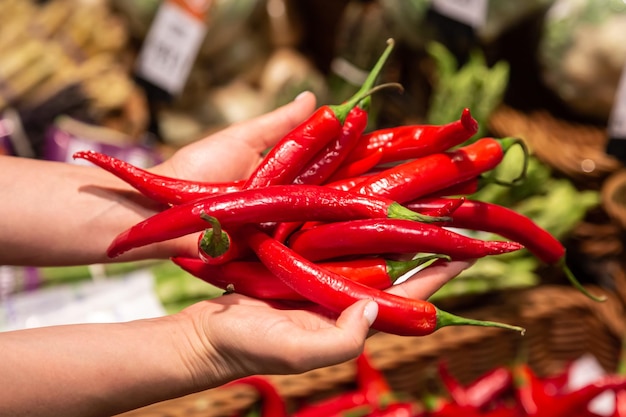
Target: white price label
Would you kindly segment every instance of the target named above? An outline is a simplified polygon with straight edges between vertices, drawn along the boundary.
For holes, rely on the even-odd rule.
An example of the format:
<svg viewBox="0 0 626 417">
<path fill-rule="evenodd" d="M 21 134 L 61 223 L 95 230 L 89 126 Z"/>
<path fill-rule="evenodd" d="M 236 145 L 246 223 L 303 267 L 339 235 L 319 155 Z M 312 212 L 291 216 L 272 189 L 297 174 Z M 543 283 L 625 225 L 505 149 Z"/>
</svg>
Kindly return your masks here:
<svg viewBox="0 0 626 417">
<path fill-rule="evenodd" d="M 173 95 L 180 93 L 183 89 L 202 42 L 206 33 L 206 26 L 204 22 L 177 4 L 166 0 L 159 8 L 138 57 L 136 69 L 137 74 Z"/>
<path fill-rule="evenodd" d="M 622 72 L 619 85 L 616 93 L 608 125 L 608 130 L 610 138 L 615 138 L 626 139 L 626 65 Z"/>
<path fill-rule="evenodd" d="M 475 28 L 481 27 L 485 25 L 487 19 L 488 3 L 489 0 L 433 0 L 432 7 L 440 14 Z"/>
</svg>

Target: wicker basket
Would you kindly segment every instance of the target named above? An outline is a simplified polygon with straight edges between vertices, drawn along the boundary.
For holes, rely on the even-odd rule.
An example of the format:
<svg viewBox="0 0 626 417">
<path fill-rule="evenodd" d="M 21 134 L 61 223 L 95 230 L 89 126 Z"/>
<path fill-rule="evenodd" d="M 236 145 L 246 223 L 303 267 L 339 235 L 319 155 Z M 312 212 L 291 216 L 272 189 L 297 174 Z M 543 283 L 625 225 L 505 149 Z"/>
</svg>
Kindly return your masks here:
<svg viewBox="0 0 626 417">
<path fill-rule="evenodd" d="M 608 139 L 606 130 L 598 126 L 570 121 L 556 117 L 547 110 L 522 111 L 509 106 L 504 105 L 494 112 L 489 122 L 489 127 L 497 136 L 518 136 L 526 141 L 534 154 L 542 161 L 574 180 L 589 182 L 600 181 L 621 167 L 621 163 L 615 158 L 609 155 L 605 151 Z"/>
<path fill-rule="evenodd" d="M 529 289 L 502 292 L 484 296 L 481 301 L 482 306 L 457 313 L 476 318 L 498 320 L 524 326 L 528 330 L 525 336 L 505 330 L 474 327 L 454 327 L 444 328 L 427 337 L 402 337 L 380 333 L 368 339 L 366 347 L 374 365 L 385 373 L 393 388 L 416 397 L 431 384 L 437 361 L 445 358 L 452 373 L 463 382 L 468 382 L 498 364 L 507 364 L 524 348 L 532 367 L 540 374 L 546 375 L 561 370 L 569 362 L 587 353 L 593 354 L 607 371 L 615 370 L 625 328 L 623 302 L 615 293 L 605 291 L 610 298 L 604 303 L 593 302 L 573 288 L 557 285 L 547 285 Z M 255 391 L 244 387 L 223 387 L 156 404 L 124 414 L 125 417 L 216 417 L 229 416 L 237 411 L 246 409 L 258 399 Z M 351 361 L 339 365 L 315 370 L 299 375 L 272 376 L 273 381 L 291 406 L 337 393 L 352 386 L 355 373 L 355 364 Z"/>
</svg>

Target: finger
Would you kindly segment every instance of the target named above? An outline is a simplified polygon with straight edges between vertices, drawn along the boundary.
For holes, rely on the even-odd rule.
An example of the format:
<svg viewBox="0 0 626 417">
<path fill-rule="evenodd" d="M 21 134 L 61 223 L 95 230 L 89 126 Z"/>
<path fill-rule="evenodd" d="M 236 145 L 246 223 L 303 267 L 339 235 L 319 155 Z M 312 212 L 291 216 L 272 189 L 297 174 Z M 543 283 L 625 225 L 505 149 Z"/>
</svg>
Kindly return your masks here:
<svg viewBox="0 0 626 417">
<path fill-rule="evenodd" d="M 469 268 L 476 261 L 472 260 L 462 261 L 438 262 L 429 267 L 423 269 L 413 275 L 402 283 L 390 287 L 387 291 L 391 293 L 405 297 L 416 299 L 427 299 L 445 284 L 458 275 L 464 270 Z"/>
<path fill-rule="evenodd" d="M 304 331 L 294 338 L 293 350 L 299 352 L 297 362 L 300 367 L 299 371 L 303 371 L 338 364 L 357 357 L 362 351 L 371 326 L 378 314 L 378 306 L 373 300 L 359 300 L 341 313 L 337 319 L 334 326 L 326 327 L 313 331 Z"/>
<path fill-rule="evenodd" d="M 314 94 L 310 92 L 303 92 L 296 97 L 293 101 L 279 108 L 259 117 L 250 120 L 235 124 L 223 131 L 220 135 L 220 139 L 231 141 L 233 139 L 242 141 L 256 152 L 262 152 L 275 144 L 285 135 L 290 131 L 303 122 L 312 114 L 315 109 L 316 103 L 316 98 Z"/>
</svg>

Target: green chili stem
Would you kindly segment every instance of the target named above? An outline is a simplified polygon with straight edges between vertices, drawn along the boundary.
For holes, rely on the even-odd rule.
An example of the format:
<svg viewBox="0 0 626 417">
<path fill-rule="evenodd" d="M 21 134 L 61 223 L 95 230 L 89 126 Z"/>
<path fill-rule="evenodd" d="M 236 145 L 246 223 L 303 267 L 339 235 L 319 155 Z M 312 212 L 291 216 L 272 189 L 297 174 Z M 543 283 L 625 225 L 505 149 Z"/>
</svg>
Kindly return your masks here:
<svg viewBox="0 0 626 417">
<path fill-rule="evenodd" d="M 222 255 L 227 252 L 230 246 L 230 242 L 227 233 L 223 231 L 220 222 L 214 217 L 202 212 L 199 216 L 211 225 L 211 229 L 205 230 L 200 240 L 199 245 L 200 249 L 206 254 L 212 257 L 217 257 Z"/>
<path fill-rule="evenodd" d="M 395 45 L 395 41 L 390 38 L 387 42 L 387 46 L 383 53 L 374 66 L 360 89 L 347 101 L 342 104 L 329 106 L 333 111 L 338 120 L 343 124 L 350 110 L 358 104 L 362 99 L 371 94 L 370 91 L 373 87 Z"/>
<path fill-rule="evenodd" d="M 436 308 L 437 316 L 437 329 L 447 326 L 455 326 L 466 325 L 488 327 L 493 327 L 517 331 L 524 335 L 525 329 L 521 327 L 493 321 L 486 321 L 462 317 Z"/>
</svg>

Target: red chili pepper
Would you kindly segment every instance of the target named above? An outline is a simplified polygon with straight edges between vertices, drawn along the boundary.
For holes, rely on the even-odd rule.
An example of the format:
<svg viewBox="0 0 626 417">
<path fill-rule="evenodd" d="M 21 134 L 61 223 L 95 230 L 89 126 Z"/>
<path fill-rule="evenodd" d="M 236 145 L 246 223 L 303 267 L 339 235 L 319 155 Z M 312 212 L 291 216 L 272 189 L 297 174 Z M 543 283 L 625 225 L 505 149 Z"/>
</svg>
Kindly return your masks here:
<svg viewBox="0 0 626 417">
<path fill-rule="evenodd" d="M 343 165 L 327 180 L 327 183 L 336 183 L 344 180 L 345 179 L 354 178 L 366 173 L 379 164 L 383 155 L 383 149 L 379 149 L 362 158 Z"/>
<path fill-rule="evenodd" d="M 497 234 L 520 243 L 536 257 L 547 264 L 558 266 L 562 269 L 572 285 L 589 297 L 597 301 L 604 301 L 605 297 L 592 295 L 579 282 L 566 264 L 566 250 L 562 243 L 547 231 L 538 225 L 530 218 L 507 207 L 487 202 L 466 199 L 451 215 L 447 225 L 460 228 L 484 231 Z M 437 207 L 448 203 L 452 200 L 445 198 L 422 198 L 405 204 L 406 206 L 415 211 L 430 213 Z"/>
<path fill-rule="evenodd" d="M 356 374 L 356 383 L 360 390 L 364 393 L 369 404 L 376 405 L 378 409 L 397 401 L 396 396 L 383 373 L 372 365 L 370 359 L 364 351 L 357 357 L 356 362 L 357 371 Z"/>
<path fill-rule="evenodd" d="M 443 152 L 466 141 L 478 132 L 478 122 L 472 116 L 470 110 L 465 108 L 459 120 L 443 125 L 412 125 L 380 129 L 364 135 L 352 154 L 350 161 L 359 160 L 377 149 L 384 148 L 381 163 L 394 162 L 422 157 L 430 154 Z"/>
<path fill-rule="evenodd" d="M 267 377 L 255 375 L 235 380 L 225 385 L 225 387 L 243 385 L 249 385 L 256 389 L 260 397 L 261 408 L 260 415 L 262 417 L 288 417 L 286 403 L 276 387 Z"/>
<path fill-rule="evenodd" d="M 335 222 L 296 232 L 289 241 L 289 247 L 309 260 L 316 261 L 354 255 L 379 254 L 384 253 L 403 254 L 434 253 L 447 255 L 454 259 L 473 259 L 520 250 L 523 246 L 517 242 L 499 241 L 487 241 L 468 237 L 436 225 L 412 221 L 392 219 L 367 219 L 344 222 Z"/>
<path fill-rule="evenodd" d="M 73 154 L 73 159 L 84 159 L 102 168 L 123 180 L 145 196 L 161 203 L 174 205 L 196 200 L 210 195 L 221 194 L 240 190 L 244 181 L 238 181 L 219 183 L 201 182 L 179 179 L 155 174 L 124 161 L 98 152 L 89 150 L 90 151 L 79 151 Z"/>
<path fill-rule="evenodd" d="M 423 211 L 423 213 L 428 215 L 442 217 L 448 217 L 452 214 L 462 205 L 465 200 L 465 197 L 459 197 L 461 198 L 449 199 L 443 204 L 438 207 L 434 207 L 430 209 Z"/>
<path fill-rule="evenodd" d="M 426 408 L 425 416 L 438 417 L 480 417 L 524 417 L 521 409 L 516 405 L 500 405 L 488 410 L 484 410 L 468 405 L 460 405 L 444 397 L 427 394 L 423 397 L 423 402 Z"/>
<path fill-rule="evenodd" d="M 376 80 L 393 48 L 394 42 L 390 39 L 387 47 L 377 62 L 363 85 L 352 98 L 342 105 L 325 105 L 317 109 L 309 118 L 287 134 L 280 142 L 273 147 L 250 176 L 244 185 L 244 188 L 257 188 L 271 185 L 292 183 L 302 168 L 306 164 L 331 141 L 337 138 L 341 135 L 343 123 L 352 108 L 366 96 Z"/>
<path fill-rule="evenodd" d="M 311 185 L 277 185 L 258 189 L 249 189 L 205 198 L 192 202 L 171 207 L 148 218 L 124 231 L 114 239 L 107 252 L 109 256 L 114 257 L 134 248 L 179 237 L 204 230 L 207 226 L 206 220 L 201 216 L 203 212 L 217 219 L 225 228 L 234 227 L 247 223 L 281 222 L 319 220 L 324 221 L 347 220 L 366 217 L 399 217 L 420 220 L 428 220 L 428 216 L 418 215 L 396 203 L 384 198 L 360 195 L 323 186 Z"/>
<path fill-rule="evenodd" d="M 615 390 L 615 409 L 613 415 L 610 417 L 626 417 L 626 389 Z M 615 373 L 620 376 L 626 376 L 626 338 L 622 339 L 621 349 L 617 366 Z"/>
<path fill-rule="evenodd" d="M 483 183 L 482 179 L 480 177 L 476 177 L 450 186 L 436 191 L 423 197 L 438 197 L 461 196 L 467 196 L 475 193 L 482 187 Z"/>
<path fill-rule="evenodd" d="M 509 368 L 504 366 L 495 367 L 489 371 L 481 375 L 465 387 L 451 374 L 444 361 L 440 361 L 438 365 L 439 376 L 452 400 L 455 404 L 463 407 L 467 406 L 477 410 L 481 410 L 498 398 L 500 395 L 513 388 L 513 381 L 512 374 Z"/>
<path fill-rule="evenodd" d="M 188 273 L 228 292 L 233 292 L 261 299 L 286 300 L 306 300 L 302 296 L 294 291 L 275 276 L 262 264 L 256 260 L 246 261 L 233 261 L 221 264 L 208 264 L 197 258 L 173 257 L 172 261 Z M 368 258 L 338 262 L 330 262 L 320 263 L 319 266 L 364 285 L 383 290 L 388 288 L 402 275 L 419 266 L 441 257 L 436 255 L 433 256 L 425 256 L 409 261 L 394 261 L 381 258 Z"/>
<path fill-rule="evenodd" d="M 372 327 L 377 330 L 398 335 L 415 336 L 430 334 L 442 327 L 453 325 L 470 325 L 502 327 L 513 330 L 524 331 L 521 328 L 500 323 L 486 322 L 459 317 L 443 311 L 427 301 L 410 299 L 375 289 L 353 281 L 320 267 L 249 224 L 246 228 L 247 242 L 260 260 L 270 271 L 291 288 L 313 302 L 335 313 L 340 313 L 358 300 L 364 299 L 373 300 L 379 305 L 378 315 Z"/>
<path fill-rule="evenodd" d="M 294 180 L 294 184 L 323 184 L 334 174 L 356 144 L 356 141 L 367 126 L 368 118 L 368 111 L 359 104 L 349 112 L 343 125 L 341 133 L 338 138 L 332 141 L 323 149 L 316 154 L 307 164 L 302 171 Z M 365 101 L 369 103 L 369 96 Z"/>
<path fill-rule="evenodd" d="M 397 402 L 374 410 L 370 413 L 365 416 L 367 417 L 415 417 L 424 416 L 423 408 L 416 402 L 406 401 L 401 402 Z M 350 417 L 349 416 L 346 412 L 346 417 Z"/>
<path fill-rule="evenodd" d="M 512 146 L 521 142 L 515 138 L 496 139 L 492 138 L 482 138 L 471 144 L 454 150 L 430 155 L 397 165 L 372 176 L 360 183 L 352 190 L 359 193 L 380 195 L 402 203 L 430 194 L 451 186 L 476 178 L 481 174 L 494 168 L 501 162 L 506 151 Z"/>
<path fill-rule="evenodd" d="M 517 398 L 527 416 L 542 417 L 569 417 L 578 415 L 588 408 L 590 402 L 603 392 L 622 390 L 626 388 L 626 378 L 618 375 L 608 374 L 580 388 L 570 392 L 552 395 L 546 393 L 541 380 L 527 364 L 521 363 L 513 365 L 513 373 L 516 386 L 516 392 Z"/>
<path fill-rule="evenodd" d="M 291 417 L 318 417 L 337 416 L 348 411 L 363 407 L 369 412 L 372 408 L 367 403 L 365 396 L 360 390 L 351 390 L 314 403 L 305 405 L 294 412 Z"/>
<path fill-rule="evenodd" d="M 468 385 L 465 389 L 465 394 L 468 404 L 478 408 L 484 407 L 501 395 L 513 388 L 513 378 L 510 369 L 504 366 L 497 366 L 479 377 Z"/>
</svg>

